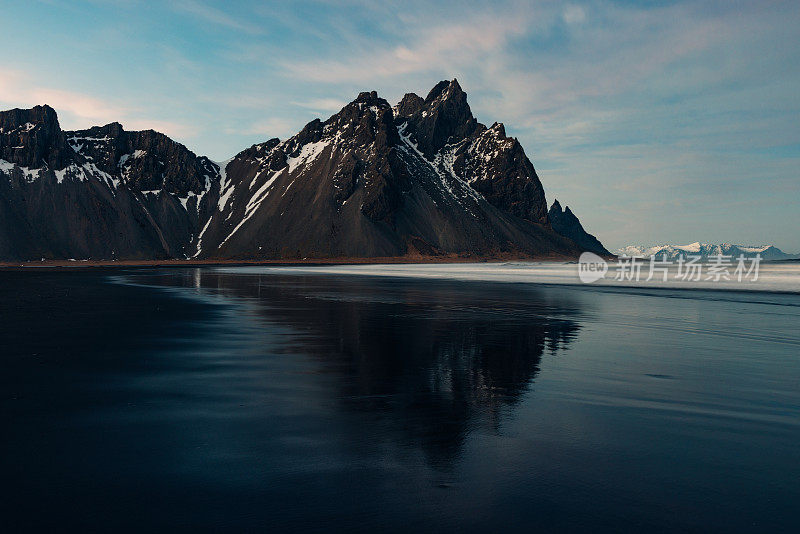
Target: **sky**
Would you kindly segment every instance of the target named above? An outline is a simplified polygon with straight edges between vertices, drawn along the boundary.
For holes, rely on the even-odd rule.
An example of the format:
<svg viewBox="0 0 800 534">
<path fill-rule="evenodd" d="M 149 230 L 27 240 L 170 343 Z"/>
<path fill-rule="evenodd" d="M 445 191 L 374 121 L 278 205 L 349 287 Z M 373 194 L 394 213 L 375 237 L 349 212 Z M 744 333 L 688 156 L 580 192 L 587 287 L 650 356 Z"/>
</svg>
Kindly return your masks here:
<svg viewBox="0 0 800 534">
<path fill-rule="evenodd" d="M 483 123 L 504 122 L 508 134 L 518 138 L 537 170 L 550 203 L 556 198 L 578 215 L 585 227 L 612 250 L 629 244 L 689 243 L 694 241 L 773 244 L 788 252 L 800 252 L 800 1 L 676 1 L 500 2 L 491 3 L 331 1 L 309 2 L 214 2 L 207 0 L 57 2 L 0 0 L 0 110 L 46 103 L 57 109 L 63 129 L 78 129 L 119 120 L 129 130 L 152 128 L 166 133 L 199 154 L 221 161 L 258 141 L 291 136 L 312 119 L 329 117 L 363 90 L 376 90 L 393 105 L 408 91 L 424 96 L 439 80 L 458 78 L 476 118 Z"/>
</svg>

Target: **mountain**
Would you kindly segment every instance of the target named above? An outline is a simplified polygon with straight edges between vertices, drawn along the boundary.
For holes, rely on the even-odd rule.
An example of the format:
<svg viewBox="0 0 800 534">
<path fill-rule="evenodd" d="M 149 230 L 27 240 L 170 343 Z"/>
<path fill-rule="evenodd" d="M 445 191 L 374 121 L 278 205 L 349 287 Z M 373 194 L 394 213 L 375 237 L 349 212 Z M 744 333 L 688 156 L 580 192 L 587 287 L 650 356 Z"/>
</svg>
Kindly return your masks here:
<svg viewBox="0 0 800 534">
<path fill-rule="evenodd" d="M 374 92 L 365 92 L 326 121 L 314 120 L 295 136 L 284 141 L 273 139 L 245 150 L 227 164 L 219 208 L 202 231 L 197 252 L 198 257 L 265 258 L 412 256 L 454 254 L 477 257 L 509 254 L 520 257 L 547 254 L 574 255 L 578 250 L 575 244 L 552 231 L 547 225 L 543 188 L 532 166 L 516 140 L 507 137 L 501 124 L 487 128 L 475 120 L 457 81 L 439 83 L 424 100 L 410 93 L 394 108 Z"/>
<path fill-rule="evenodd" d="M 610 256 L 612 255 L 600 242 L 595 236 L 590 234 L 585 231 L 579 220 L 573 213 L 568 206 L 562 211 L 560 203 L 556 199 L 548 212 L 548 217 L 554 231 L 573 240 L 581 249 L 593 252 L 600 255 Z"/>
<path fill-rule="evenodd" d="M 208 218 L 211 206 L 215 206 L 219 187 L 219 167 L 204 157 L 198 157 L 185 147 L 154 131 L 126 132 L 118 123 L 72 132 L 60 130 L 55 111 L 48 106 L 37 106 L 31 109 L 0 112 L 0 258 L 16 260 L 45 258 L 154 259 L 185 257 L 202 221 Z"/>
<path fill-rule="evenodd" d="M 800 258 L 800 255 L 793 255 L 785 253 L 776 247 L 771 245 L 750 246 L 722 243 L 724 244 L 712 244 L 696 242 L 688 245 L 659 245 L 650 247 L 640 246 L 628 246 L 617 250 L 617 255 L 645 257 L 656 256 L 660 258 L 665 254 L 669 260 L 677 259 L 680 255 L 687 256 L 694 255 L 706 258 L 710 256 L 724 255 L 736 258 L 740 255 L 747 257 L 753 257 L 759 254 L 763 260 L 779 260 Z"/>
<path fill-rule="evenodd" d="M 0 259 L 163 259 L 168 258 L 243 259 L 386 257 L 498 257 L 575 256 L 589 247 L 605 251 L 598 241 L 586 233 L 568 209 L 552 227 L 540 179 L 517 139 L 508 137 L 501 123 L 486 127 L 473 117 L 465 93 L 454 79 L 438 83 L 425 98 L 409 93 L 394 108 L 374 92 L 364 92 L 326 121 L 315 119 L 289 140 L 272 139 L 252 146 L 220 165 L 155 131 L 128 132 L 118 122 L 79 131 L 61 131 L 55 111 L 47 106 L 0 112 Z"/>
</svg>

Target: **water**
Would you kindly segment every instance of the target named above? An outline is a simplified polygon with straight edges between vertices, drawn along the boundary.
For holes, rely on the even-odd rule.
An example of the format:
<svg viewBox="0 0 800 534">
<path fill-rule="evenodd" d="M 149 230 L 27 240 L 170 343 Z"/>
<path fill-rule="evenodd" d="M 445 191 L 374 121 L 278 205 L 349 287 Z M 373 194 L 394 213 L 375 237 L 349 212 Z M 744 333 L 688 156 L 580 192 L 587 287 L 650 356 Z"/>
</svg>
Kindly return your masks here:
<svg viewBox="0 0 800 534">
<path fill-rule="evenodd" d="M 58 530 L 186 531 L 475 530 L 772 532 L 798 530 L 795 506 L 800 500 L 800 294 L 784 293 L 605 287 L 365 276 L 304 269 L 228 268 L 0 272 L 0 403 L 4 426 L 0 449 L 5 495 L 1 505 L 5 531 Z"/>
</svg>

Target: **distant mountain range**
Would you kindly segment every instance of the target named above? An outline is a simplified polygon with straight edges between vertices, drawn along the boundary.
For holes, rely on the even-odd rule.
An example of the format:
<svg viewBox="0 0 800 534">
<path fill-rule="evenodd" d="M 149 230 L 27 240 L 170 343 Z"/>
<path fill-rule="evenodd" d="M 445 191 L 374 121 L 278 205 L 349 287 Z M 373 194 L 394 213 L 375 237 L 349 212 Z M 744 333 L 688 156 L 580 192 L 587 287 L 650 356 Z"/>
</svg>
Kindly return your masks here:
<svg viewBox="0 0 800 534">
<path fill-rule="evenodd" d="M 247 148 L 225 163 L 215 163 L 156 131 L 129 132 L 116 122 L 79 131 L 61 131 L 55 110 L 46 105 L 0 112 L 0 260 L 59 259 L 262 259 L 456 256 L 465 258 L 575 256 L 585 249 L 607 254 L 600 242 L 586 232 L 569 208 L 563 211 L 557 201 L 548 212 L 542 183 L 518 141 L 506 135 L 503 124 L 484 125 L 474 119 L 463 91 L 456 80 L 439 82 L 424 98 L 410 92 L 394 107 L 374 92 L 364 92 L 326 121 L 314 120 L 288 140 L 271 139 Z"/>
<path fill-rule="evenodd" d="M 692 255 L 705 257 L 723 255 L 737 257 L 741 255 L 752 258 L 758 254 L 765 260 L 798 259 L 800 255 L 787 254 L 773 245 L 750 246 L 722 243 L 724 244 L 712 244 L 696 242 L 688 245 L 660 245 L 648 247 L 642 246 L 628 246 L 617 250 L 617 255 L 645 257 L 656 256 L 660 258 L 664 255 L 669 259 L 675 259 L 681 255 L 686 256 Z"/>
</svg>

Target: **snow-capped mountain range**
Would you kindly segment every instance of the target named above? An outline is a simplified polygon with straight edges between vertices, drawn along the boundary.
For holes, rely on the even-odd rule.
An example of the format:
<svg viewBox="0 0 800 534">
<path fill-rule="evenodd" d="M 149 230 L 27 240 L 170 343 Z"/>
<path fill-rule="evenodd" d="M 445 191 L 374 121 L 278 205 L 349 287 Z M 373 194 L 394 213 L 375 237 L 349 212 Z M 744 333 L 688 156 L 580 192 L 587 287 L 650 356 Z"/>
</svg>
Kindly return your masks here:
<svg viewBox="0 0 800 534">
<path fill-rule="evenodd" d="M 763 260 L 771 260 L 794 259 L 800 256 L 788 254 L 772 245 L 750 246 L 724 243 L 720 244 L 714 244 L 696 242 L 686 245 L 672 245 L 668 244 L 652 246 L 627 246 L 616 251 L 619 256 L 642 257 L 656 256 L 660 258 L 666 254 L 667 259 L 676 259 L 680 256 L 698 256 L 705 257 L 722 255 L 736 257 L 743 255 L 747 257 L 754 257 L 759 254 Z"/>
<path fill-rule="evenodd" d="M 154 130 L 132 132 L 115 123 L 79 131 L 61 131 L 55 110 L 46 106 L 0 112 L 0 260 L 59 259 L 163 259 L 167 258 L 244 259 L 455 256 L 484 258 L 493 257 L 576 256 L 589 245 L 604 250 L 597 240 L 583 239 L 585 232 L 573 214 L 551 225 L 542 184 L 518 140 L 507 136 L 501 123 L 485 126 L 473 117 L 464 93 L 456 80 L 439 82 L 425 98 L 409 93 L 394 107 L 374 92 L 365 92 L 328 119 L 309 122 L 298 134 L 286 140 L 272 139 L 249 147 L 224 163 L 215 163 Z"/>
</svg>

